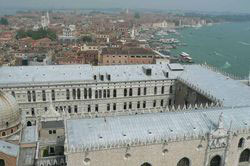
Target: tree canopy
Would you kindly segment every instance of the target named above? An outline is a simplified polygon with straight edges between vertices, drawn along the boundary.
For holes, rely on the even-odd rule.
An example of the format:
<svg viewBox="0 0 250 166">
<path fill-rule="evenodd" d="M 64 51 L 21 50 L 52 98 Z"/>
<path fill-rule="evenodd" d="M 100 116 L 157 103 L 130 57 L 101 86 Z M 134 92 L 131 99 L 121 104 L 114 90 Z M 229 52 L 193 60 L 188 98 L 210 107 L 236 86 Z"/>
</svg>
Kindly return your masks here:
<svg viewBox="0 0 250 166">
<path fill-rule="evenodd" d="M 8 25 L 9 23 L 7 19 L 5 18 L 1 18 L 0 21 L 0 25 Z"/>
<path fill-rule="evenodd" d="M 17 30 L 16 39 L 21 39 L 26 37 L 30 37 L 34 40 L 38 40 L 44 38 L 48 38 L 52 40 L 56 40 L 57 38 L 57 36 L 55 32 L 49 29 L 45 29 L 41 28 L 40 29 L 36 31 L 30 30 L 25 31 L 25 30 L 22 29 L 18 31 Z"/>
</svg>

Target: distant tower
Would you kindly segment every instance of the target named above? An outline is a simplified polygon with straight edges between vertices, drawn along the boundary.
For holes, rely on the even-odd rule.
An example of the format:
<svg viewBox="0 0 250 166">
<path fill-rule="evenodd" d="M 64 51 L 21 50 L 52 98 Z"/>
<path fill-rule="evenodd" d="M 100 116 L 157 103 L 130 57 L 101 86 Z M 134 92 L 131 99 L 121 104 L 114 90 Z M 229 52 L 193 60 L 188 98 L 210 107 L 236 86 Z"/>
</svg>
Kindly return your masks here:
<svg viewBox="0 0 250 166">
<path fill-rule="evenodd" d="M 126 12 L 126 14 L 129 14 L 129 9 L 127 7 Z"/>
<path fill-rule="evenodd" d="M 47 10 L 47 23 L 49 26 L 50 22 L 49 12 Z"/>
<path fill-rule="evenodd" d="M 135 28 L 133 26 L 131 33 L 131 39 L 135 39 Z"/>
<path fill-rule="evenodd" d="M 46 16 L 42 16 L 41 19 L 41 25 L 43 29 L 47 28 L 49 25 L 50 23 L 49 14 L 48 11 Z"/>
</svg>

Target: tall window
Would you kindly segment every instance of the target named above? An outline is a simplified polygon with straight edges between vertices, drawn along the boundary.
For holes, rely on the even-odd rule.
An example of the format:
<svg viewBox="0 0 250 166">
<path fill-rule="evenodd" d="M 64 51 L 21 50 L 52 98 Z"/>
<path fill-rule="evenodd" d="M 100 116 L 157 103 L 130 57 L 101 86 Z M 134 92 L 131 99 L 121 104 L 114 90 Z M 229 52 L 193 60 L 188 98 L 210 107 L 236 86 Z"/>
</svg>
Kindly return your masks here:
<svg viewBox="0 0 250 166">
<path fill-rule="evenodd" d="M 221 164 L 221 158 L 218 154 L 217 156 L 213 157 L 211 161 L 210 162 L 210 166 L 220 166 Z"/>
<path fill-rule="evenodd" d="M 107 95 L 106 94 L 106 88 L 103 92 L 103 96 L 105 99 Z"/>
<path fill-rule="evenodd" d="M 42 100 L 45 101 L 46 101 L 46 94 L 45 90 L 42 90 Z"/>
<path fill-rule="evenodd" d="M 129 102 L 129 109 L 132 109 L 132 102 Z"/>
<path fill-rule="evenodd" d="M 107 111 L 110 111 L 110 104 L 108 102 L 107 107 Z"/>
<path fill-rule="evenodd" d="M 240 163 L 243 162 L 249 162 L 250 154 L 250 150 L 248 149 L 245 150 L 241 153 L 239 161 Z"/>
<path fill-rule="evenodd" d="M 68 106 L 68 113 L 71 113 L 71 106 Z"/>
<path fill-rule="evenodd" d="M 140 101 L 138 101 L 137 104 L 137 108 L 140 108 Z"/>
<path fill-rule="evenodd" d="M 163 85 L 161 88 L 161 94 L 164 94 L 165 88 Z"/>
<path fill-rule="evenodd" d="M 70 98 L 70 93 L 69 89 L 66 89 L 66 99 L 69 100 Z"/>
<path fill-rule="evenodd" d="M 84 88 L 84 99 L 87 99 L 87 88 Z"/>
<path fill-rule="evenodd" d="M 117 97 L 117 90 L 115 88 L 113 91 L 113 96 L 114 98 Z"/>
<path fill-rule="evenodd" d="M 37 101 L 36 100 L 36 92 L 34 91 L 32 91 L 32 94 L 33 102 Z"/>
<path fill-rule="evenodd" d="M 78 106 L 76 104 L 74 107 L 74 112 L 77 113 L 78 111 Z"/>
<path fill-rule="evenodd" d="M 154 94 L 157 94 L 157 87 L 155 85 L 154 90 Z"/>
<path fill-rule="evenodd" d="M 171 84 L 169 92 L 171 95 L 173 92 L 173 86 Z"/>
<path fill-rule="evenodd" d="M 72 97 L 75 101 L 76 97 L 76 89 L 72 89 Z"/>
<path fill-rule="evenodd" d="M 102 98 L 102 90 L 99 90 L 99 98 Z"/>
<path fill-rule="evenodd" d="M 11 94 L 15 99 L 16 96 L 14 90 L 13 92 L 12 90 Z M 0 166 L 1 166 L 1 165 L 0 164 Z"/>
<path fill-rule="evenodd" d="M 127 108 L 127 104 L 128 103 L 124 102 L 124 110 L 128 109 Z"/>
<path fill-rule="evenodd" d="M 97 100 L 98 96 L 98 90 L 95 90 L 95 97 Z"/>
<path fill-rule="evenodd" d="M 170 107 L 172 104 L 172 100 L 170 98 L 168 103 Z"/>
<path fill-rule="evenodd" d="M 88 112 L 91 112 L 91 105 L 88 105 Z"/>
<path fill-rule="evenodd" d="M 143 101 L 143 108 L 146 108 L 146 101 Z"/>
<path fill-rule="evenodd" d="M 51 97 L 52 101 L 55 101 L 55 90 L 52 90 L 51 93 L 52 94 Z"/>
<path fill-rule="evenodd" d="M 164 105 L 164 100 L 162 98 L 161 103 L 161 107 L 165 106 Z"/>
<path fill-rule="evenodd" d="M 110 89 L 108 89 L 107 92 L 107 98 L 110 98 Z"/>
<path fill-rule="evenodd" d="M 142 95 L 141 94 L 141 88 L 139 86 L 138 91 L 138 96 Z"/>
<path fill-rule="evenodd" d="M 5 166 L 5 161 L 2 159 L 0 159 L 0 166 Z"/>
<path fill-rule="evenodd" d="M 156 107 L 156 100 L 154 100 L 153 103 L 153 107 Z"/>
<path fill-rule="evenodd" d="M 242 148 L 244 145 L 244 138 L 241 138 L 238 143 L 238 148 Z"/>
<path fill-rule="evenodd" d="M 77 92 L 77 99 L 81 99 L 81 91 L 78 87 Z"/>
<path fill-rule="evenodd" d="M 116 110 L 116 103 L 114 103 L 113 106 L 113 110 Z"/>
<path fill-rule="evenodd" d="M 31 108 L 31 113 L 34 117 L 35 114 L 35 112 L 34 108 Z"/>
<path fill-rule="evenodd" d="M 27 92 L 28 101 L 31 102 L 31 93 L 32 92 L 28 91 Z"/>
<path fill-rule="evenodd" d="M 131 87 L 129 90 L 129 96 L 133 96 L 133 89 Z"/>
<path fill-rule="evenodd" d="M 95 111 L 98 112 L 98 104 L 96 104 L 95 107 Z"/>
<path fill-rule="evenodd" d="M 92 89 L 90 87 L 88 91 L 89 93 L 89 97 L 91 100 L 92 96 Z"/>
<path fill-rule="evenodd" d="M 144 95 L 147 95 L 147 89 L 148 88 L 144 87 Z"/>
<path fill-rule="evenodd" d="M 190 166 L 190 162 L 188 158 L 183 158 L 178 162 L 177 166 Z"/>
<path fill-rule="evenodd" d="M 125 87 L 124 92 L 124 97 L 128 96 L 127 95 L 127 89 Z"/>
</svg>

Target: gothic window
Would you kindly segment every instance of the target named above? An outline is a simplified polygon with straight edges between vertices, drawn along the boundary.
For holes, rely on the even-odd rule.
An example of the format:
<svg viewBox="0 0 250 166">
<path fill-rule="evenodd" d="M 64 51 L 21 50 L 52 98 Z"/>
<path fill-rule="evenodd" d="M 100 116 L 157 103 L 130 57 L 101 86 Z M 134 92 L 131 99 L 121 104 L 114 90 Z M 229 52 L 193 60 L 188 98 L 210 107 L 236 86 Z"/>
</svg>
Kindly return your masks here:
<svg viewBox="0 0 250 166">
<path fill-rule="evenodd" d="M 244 138 L 242 138 L 239 140 L 238 147 L 238 148 L 242 148 L 244 145 L 244 140 L 245 142 Z"/>
<path fill-rule="evenodd" d="M 2 159 L 0 159 L 0 166 L 5 166 L 5 161 Z"/>
<path fill-rule="evenodd" d="M 32 91 L 32 96 L 34 103 L 36 100 L 36 92 L 34 91 Z"/>
<path fill-rule="evenodd" d="M 164 94 L 165 88 L 166 87 L 162 86 L 161 91 L 162 94 Z"/>
<path fill-rule="evenodd" d="M 107 98 L 111 97 L 110 96 L 110 90 L 108 88 L 107 93 Z"/>
<path fill-rule="evenodd" d="M 182 158 L 177 164 L 177 166 L 190 166 L 190 162 L 188 158 L 184 157 L 186 158 Z"/>
<path fill-rule="evenodd" d="M 133 95 L 133 91 L 131 87 L 129 90 L 129 96 L 132 96 Z"/>
<path fill-rule="evenodd" d="M 172 94 L 173 92 L 173 86 L 170 86 L 170 90 L 169 93 Z"/>
<path fill-rule="evenodd" d="M 104 90 L 103 93 L 103 97 L 106 98 L 106 90 Z"/>
<path fill-rule="evenodd" d="M 148 88 L 144 87 L 144 95 L 147 95 L 147 89 Z"/>
<path fill-rule="evenodd" d="M 81 90 L 79 89 L 77 89 L 77 99 L 81 99 Z"/>
<path fill-rule="evenodd" d="M 27 126 L 32 126 L 32 124 L 29 120 L 27 123 Z"/>
<path fill-rule="evenodd" d="M 72 95 L 73 99 L 76 99 L 76 89 L 73 89 L 72 91 Z"/>
<path fill-rule="evenodd" d="M 117 92 L 115 88 L 113 91 L 113 96 L 114 98 L 117 97 Z"/>
<path fill-rule="evenodd" d="M 249 162 L 250 154 L 250 150 L 248 149 L 245 150 L 241 153 L 239 161 L 240 163 L 243 162 Z"/>
<path fill-rule="evenodd" d="M 45 101 L 46 101 L 46 95 L 45 90 L 42 90 L 42 100 Z"/>
<path fill-rule="evenodd" d="M 52 93 L 51 97 L 52 101 L 55 101 L 55 90 L 52 90 L 51 93 Z"/>
<path fill-rule="evenodd" d="M 87 99 L 87 90 L 88 89 L 84 88 L 84 99 Z"/>
<path fill-rule="evenodd" d="M 99 90 L 99 98 L 102 98 L 102 90 Z"/>
<path fill-rule="evenodd" d="M 32 92 L 28 91 L 27 92 L 28 101 L 31 102 L 31 93 Z"/>
<path fill-rule="evenodd" d="M 152 166 L 150 163 L 146 162 L 141 165 L 142 166 Z"/>
<path fill-rule="evenodd" d="M 92 89 L 90 87 L 88 91 L 89 91 L 89 97 L 91 100 L 92 96 Z"/>
<path fill-rule="evenodd" d="M 95 90 L 95 97 L 97 100 L 98 96 L 98 90 Z"/>
<path fill-rule="evenodd" d="M 157 87 L 155 85 L 154 90 L 154 94 L 157 94 Z"/>
<path fill-rule="evenodd" d="M 138 91 L 138 96 L 142 95 L 141 94 L 141 88 L 139 86 Z"/>
<path fill-rule="evenodd" d="M 211 161 L 210 162 L 210 166 L 220 166 L 221 164 L 221 157 L 217 155 L 218 156 L 213 157 Z"/>
<path fill-rule="evenodd" d="M 128 96 L 127 95 L 127 89 L 124 89 L 124 97 Z"/>
</svg>

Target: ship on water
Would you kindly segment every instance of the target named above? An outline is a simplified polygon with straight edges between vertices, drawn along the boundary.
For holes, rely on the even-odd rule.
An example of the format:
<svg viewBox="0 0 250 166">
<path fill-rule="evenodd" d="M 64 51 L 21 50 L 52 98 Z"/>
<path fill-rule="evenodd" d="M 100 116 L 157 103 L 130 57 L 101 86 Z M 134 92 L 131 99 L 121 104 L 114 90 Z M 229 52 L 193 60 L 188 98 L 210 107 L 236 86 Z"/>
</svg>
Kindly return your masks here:
<svg viewBox="0 0 250 166">
<path fill-rule="evenodd" d="M 179 54 L 181 56 L 179 58 L 181 62 L 188 63 L 193 63 L 192 59 L 188 53 L 184 52 L 183 52 Z"/>
</svg>

